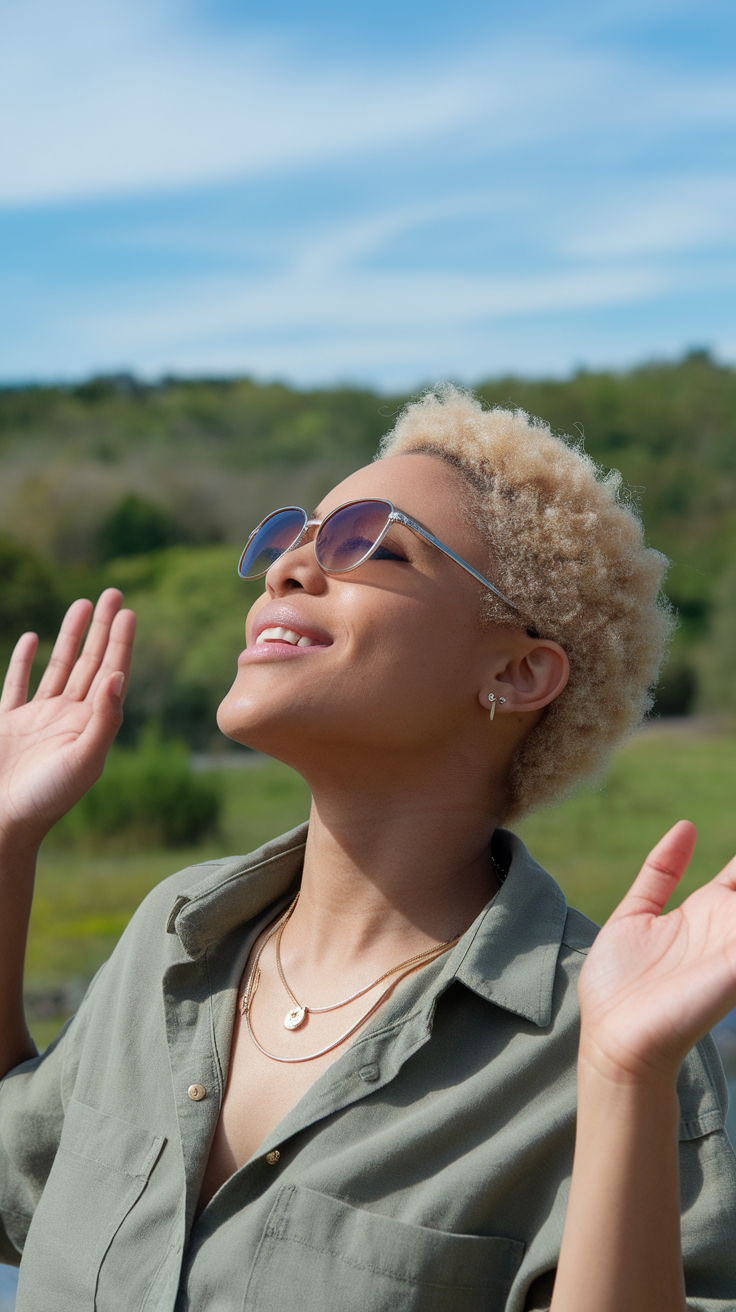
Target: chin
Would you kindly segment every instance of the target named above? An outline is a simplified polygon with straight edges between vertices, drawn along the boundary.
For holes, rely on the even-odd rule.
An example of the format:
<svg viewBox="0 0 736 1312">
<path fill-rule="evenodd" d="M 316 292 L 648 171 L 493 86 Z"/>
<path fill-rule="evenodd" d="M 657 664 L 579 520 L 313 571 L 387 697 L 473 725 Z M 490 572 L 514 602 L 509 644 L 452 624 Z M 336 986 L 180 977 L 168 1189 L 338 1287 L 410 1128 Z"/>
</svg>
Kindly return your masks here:
<svg viewBox="0 0 736 1312">
<path fill-rule="evenodd" d="M 225 736 L 245 746 L 260 749 L 260 745 L 253 740 L 258 736 L 257 726 L 259 719 L 252 704 L 245 699 L 235 696 L 232 690 L 222 701 L 218 709 L 216 718 L 218 727 Z"/>
<path fill-rule="evenodd" d="M 293 725 L 284 723 L 283 708 L 269 698 L 264 706 L 251 696 L 244 695 L 233 687 L 220 704 L 216 718 L 219 729 L 226 737 L 247 747 L 281 759 L 281 749 L 293 739 Z"/>
</svg>

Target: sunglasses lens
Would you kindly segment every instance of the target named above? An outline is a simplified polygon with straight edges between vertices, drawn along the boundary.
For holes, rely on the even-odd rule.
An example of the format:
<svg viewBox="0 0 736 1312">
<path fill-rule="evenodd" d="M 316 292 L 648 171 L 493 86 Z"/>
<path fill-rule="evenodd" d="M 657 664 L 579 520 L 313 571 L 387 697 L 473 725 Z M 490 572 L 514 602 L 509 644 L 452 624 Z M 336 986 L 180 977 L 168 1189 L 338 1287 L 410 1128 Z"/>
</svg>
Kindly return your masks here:
<svg viewBox="0 0 736 1312">
<path fill-rule="evenodd" d="M 304 512 L 295 508 L 288 508 L 274 513 L 264 520 L 243 552 L 238 568 L 239 575 L 244 579 L 255 579 L 265 574 L 272 564 L 292 546 L 304 527 L 306 520 Z"/>
<path fill-rule="evenodd" d="M 327 519 L 320 529 L 316 540 L 315 547 L 318 563 L 326 570 L 334 572 L 346 571 L 356 566 L 372 549 L 386 525 L 391 511 L 390 503 L 381 501 L 367 501 L 350 504 L 338 510 Z"/>
</svg>

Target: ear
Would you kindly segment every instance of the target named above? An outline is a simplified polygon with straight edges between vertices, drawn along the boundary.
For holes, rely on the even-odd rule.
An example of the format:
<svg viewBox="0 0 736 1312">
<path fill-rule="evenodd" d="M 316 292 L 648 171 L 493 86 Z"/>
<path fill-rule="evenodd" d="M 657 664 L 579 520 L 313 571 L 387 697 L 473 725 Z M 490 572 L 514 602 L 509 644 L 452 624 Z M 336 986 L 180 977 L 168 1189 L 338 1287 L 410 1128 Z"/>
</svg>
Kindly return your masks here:
<svg viewBox="0 0 736 1312">
<path fill-rule="evenodd" d="M 557 643 L 551 640 L 529 639 L 516 654 L 509 658 L 504 668 L 500 670 L 481 687 L 478 698 L 484 710 L 488 711 L 491 705 L 495 704 L 498 714 L 514 712 L 531 712 L 541 710 L 555 699 L 564 689 L 569 679 L 569 661 L 564 649 Z M 490 701 L 492 695 L 496 702 Z"/>
</svg>

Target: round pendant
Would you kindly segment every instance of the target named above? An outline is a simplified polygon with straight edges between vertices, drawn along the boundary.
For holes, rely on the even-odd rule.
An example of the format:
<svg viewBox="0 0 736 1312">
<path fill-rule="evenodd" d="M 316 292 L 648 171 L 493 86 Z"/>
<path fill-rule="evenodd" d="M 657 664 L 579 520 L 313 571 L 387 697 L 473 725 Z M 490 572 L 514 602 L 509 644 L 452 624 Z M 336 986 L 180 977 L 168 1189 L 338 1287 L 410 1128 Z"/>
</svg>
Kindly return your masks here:
<svg viewBox="0 0 736 1312">
<path fill-rule="evenodd" d="M 288 1012 L 284 1020 L 284 1027 L 290 1030 L 294 1030 L 300 1027 L 304 1022 L 306 1011 L 305 1007 L 297 1006 Z"/>
</svg>

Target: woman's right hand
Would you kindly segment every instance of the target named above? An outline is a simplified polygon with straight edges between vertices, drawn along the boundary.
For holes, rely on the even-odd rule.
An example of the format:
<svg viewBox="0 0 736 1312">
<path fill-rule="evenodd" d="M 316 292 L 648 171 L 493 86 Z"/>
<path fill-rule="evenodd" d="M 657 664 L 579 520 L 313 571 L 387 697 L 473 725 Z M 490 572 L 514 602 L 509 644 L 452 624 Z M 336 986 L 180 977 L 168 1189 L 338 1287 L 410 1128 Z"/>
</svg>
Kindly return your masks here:
<svg viewBox="0 0 736 1312">
<path fill-rule="evenodd" d="M 28 632 L 19 639 L 11 658 L 0 699 L 0 838 L 39 844 L 48 831 L 85 793 L 100 776 L 110 746 L 122 722 L 122 705 L 129 672 L 135 628 L 134 612 L 121 609 L 122 594 L 112 587 L 100 595 L 81 655 L 76 659 L 93 607 L 88 600 L 78 600 L 68 609 L 36 695 L 28 701 L 29 676 L 37 645 L 37 635 Z"/>
</svg>

